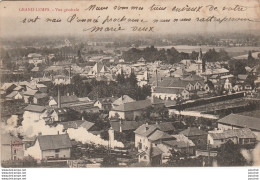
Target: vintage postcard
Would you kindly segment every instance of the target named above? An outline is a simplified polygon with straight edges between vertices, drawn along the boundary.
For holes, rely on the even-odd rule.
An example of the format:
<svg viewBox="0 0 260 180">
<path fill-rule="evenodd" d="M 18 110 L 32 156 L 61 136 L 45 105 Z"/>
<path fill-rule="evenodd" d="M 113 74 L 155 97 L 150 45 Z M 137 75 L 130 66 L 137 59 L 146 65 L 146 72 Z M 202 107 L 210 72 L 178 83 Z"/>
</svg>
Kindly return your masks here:
<svg viewBox="0 0 260 180">
<path fill-rule="evenodd" d="M 260 0 L 195 0 L 153 0 L 149 1 L 143 0 L 101 0 L 98 1 L 0 1 L 0 56 L 1 92 L 1 167 L 6 168 L 65 167 L 69 168 L 118 167 L 212 167 L 235 166 L 260 166 L 260 5 Z"/>
</svg>

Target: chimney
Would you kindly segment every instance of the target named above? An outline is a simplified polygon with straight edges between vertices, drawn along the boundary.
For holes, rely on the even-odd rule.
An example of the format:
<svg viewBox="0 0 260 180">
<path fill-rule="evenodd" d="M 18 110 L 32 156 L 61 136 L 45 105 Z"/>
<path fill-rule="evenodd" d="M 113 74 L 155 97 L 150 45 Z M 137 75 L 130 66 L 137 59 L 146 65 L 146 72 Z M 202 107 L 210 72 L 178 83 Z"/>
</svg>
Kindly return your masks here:
<svg viewBox="0 0 260 180">
<path fill-rule="evenodd" d="M 85 121 L 83 114 L 82 116 L 82 121 Z"/>
<path fill-rule="evenodd" d="M 58 108 L 61 108 L 61 100 L 60 91 L 59 84 L 58 86 Z"/>
<path fill-rule="evenodd" d="M 156 71 L 156 85 L 158 88 L 158 79 L 157 68 Z"/>
<path fill-rule="evenodd" d="M 42 132 L 40 132 L 39 131 L 38 136 L 42 136 Z"/>
<path fill-rule="evenodd" d="M 69 66 L 69 82 L 71 85 L 71 66 Z"/>
<path fill-rule="evenodd" d="M 154 96 L 151 96 L 151 103 L 154 104 Z"/>
<path fill-rule="evenodd" d="M 158 121 L 157 120 L 155 124 L 158 125 Z"/>
<path fill-rule="evenodd" d="M 59 135 L 59 131 L 57 131 L 58 136 Z"/>
<path fill-rule="evenodd" d="M 144 124 L 146 125 L 145 128 L 146 131 L 149 129 L 148 124 L 149 123 Z"/>
<path fill-rule="evenodd" d="M 119 132 L 122 132 L 122 122 L 123 121 L 119 120 L 119 129 L 120 127 Z"/>
</svg>

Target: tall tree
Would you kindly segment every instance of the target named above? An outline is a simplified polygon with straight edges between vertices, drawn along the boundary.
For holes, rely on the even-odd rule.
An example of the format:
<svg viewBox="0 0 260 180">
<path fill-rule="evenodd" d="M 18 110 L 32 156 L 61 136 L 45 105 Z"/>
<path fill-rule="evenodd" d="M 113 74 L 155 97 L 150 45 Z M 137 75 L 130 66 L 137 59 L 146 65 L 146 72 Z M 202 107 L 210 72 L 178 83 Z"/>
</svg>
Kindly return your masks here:
<svg viewBox="0 0 260 180">
<path fill-rule="evenodd" d="M 241 153 L 241 149 L 240 149 L 239 145 L 236 145 L 230 140 L 225 143 L 225 144 L 221 146 L 220 150 L 218 153 L 217 158 L 217 162 L 219 166 L 245 166 L 247 162 L 246 161 L 246 160 Z"/>
</svg>

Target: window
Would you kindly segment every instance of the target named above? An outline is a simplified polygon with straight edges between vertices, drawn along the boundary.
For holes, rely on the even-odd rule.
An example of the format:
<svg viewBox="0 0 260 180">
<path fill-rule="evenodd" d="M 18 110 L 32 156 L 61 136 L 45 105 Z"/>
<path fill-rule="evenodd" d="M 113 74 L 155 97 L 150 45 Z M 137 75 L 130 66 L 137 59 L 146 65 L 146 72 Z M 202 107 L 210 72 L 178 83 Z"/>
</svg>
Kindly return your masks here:
<svg viewBox="0 0 260 180">
<path fill-rule="evenodd" d="M 146 156 L 144 156 L 145 161 L 146 160 Z"/>
<path fill-rule="evenodd" d="M 55 153 L 61 152 L 60 151 L 60 149 L 55 149 Z"/>
<path fill-rule="evenodd" d="M 14 154 L 18 153 L 16 152 L 18 151 L 14 150 Z"/>
<path fill-rule="evenodd" d="M 138 149 L 142 149 L 142 143 L 139 143 L 138 145 Z"/>
</svg>

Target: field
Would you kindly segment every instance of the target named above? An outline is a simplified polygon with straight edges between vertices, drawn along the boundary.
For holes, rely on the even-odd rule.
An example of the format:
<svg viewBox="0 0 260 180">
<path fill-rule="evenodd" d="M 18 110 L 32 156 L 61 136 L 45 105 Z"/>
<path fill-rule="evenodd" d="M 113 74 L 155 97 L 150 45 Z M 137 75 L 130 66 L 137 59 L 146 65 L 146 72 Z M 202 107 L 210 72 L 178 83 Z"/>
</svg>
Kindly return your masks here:
<svg viewBox="0 0 260 180">
<path fill-rule="evenodd" d="M 198 52 L 201 47 L 203 53 L 204 53 L 210 49 L 215 48 L 216 51 L 220 51 L 218 50 L 223 49 L 228 52 L 228 54 L 232 57 L 238 56 L 241 55 L 247 54 L 249 50 L 254 51 L 260 51 L 260 47 L 253 46 L 237 47 L 233 47 L 215 46 L 195 46 L 181 45 L 178 45 L 174 46 L 157 46 L 156 48 L 160 49 L 164 48 L 165 49 L 169 49 L 173 47 L 179 51 L 179 52 L 183 52 L 190 53 L 193 51 L 197 51 Z M 138 47 L 140 48 L 144 48 L 147 46 L 142 46 L 144 47 Z"/>
</svg>

